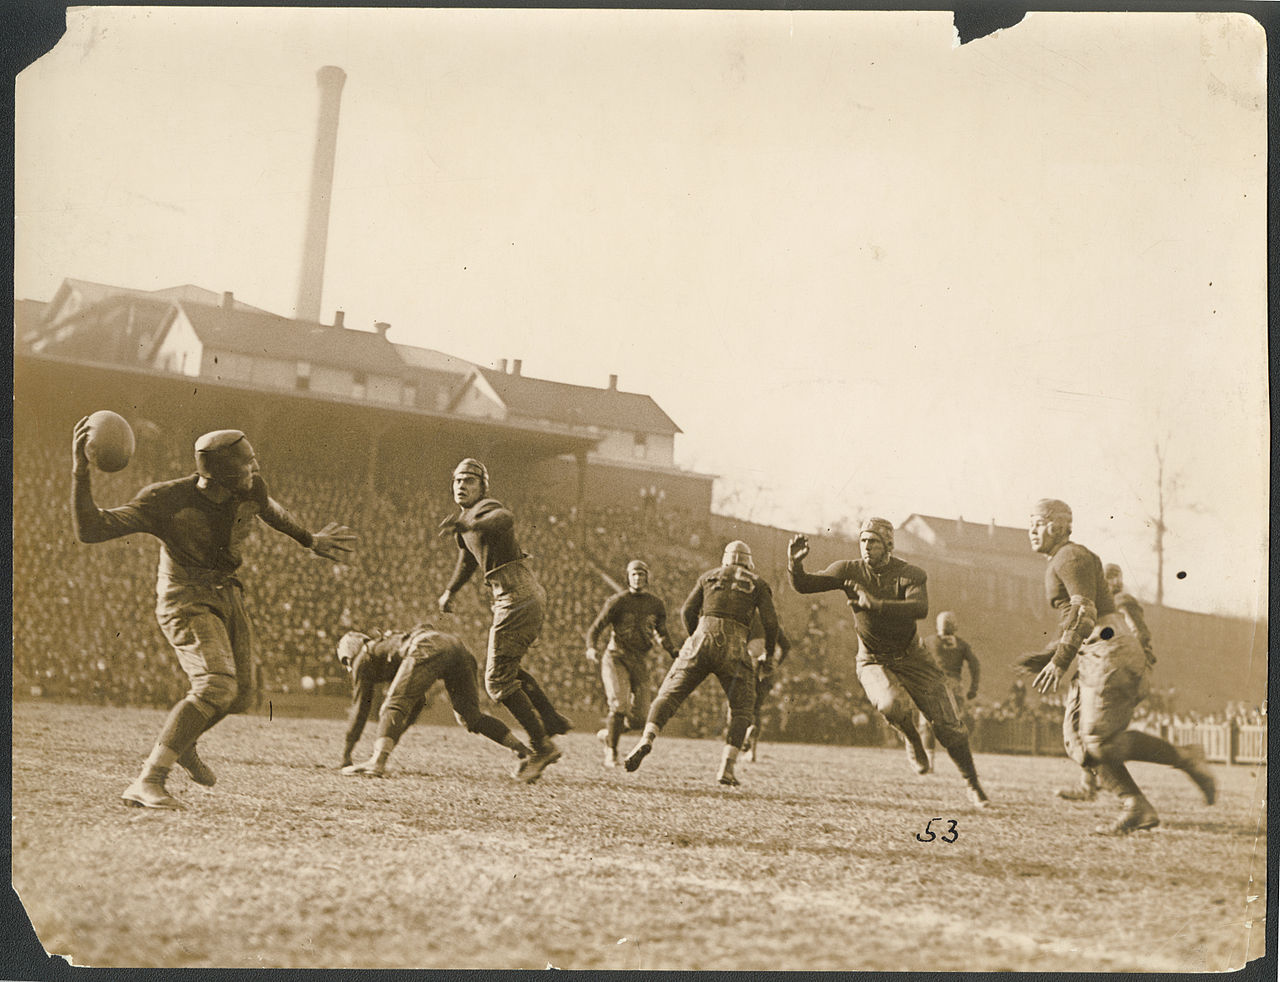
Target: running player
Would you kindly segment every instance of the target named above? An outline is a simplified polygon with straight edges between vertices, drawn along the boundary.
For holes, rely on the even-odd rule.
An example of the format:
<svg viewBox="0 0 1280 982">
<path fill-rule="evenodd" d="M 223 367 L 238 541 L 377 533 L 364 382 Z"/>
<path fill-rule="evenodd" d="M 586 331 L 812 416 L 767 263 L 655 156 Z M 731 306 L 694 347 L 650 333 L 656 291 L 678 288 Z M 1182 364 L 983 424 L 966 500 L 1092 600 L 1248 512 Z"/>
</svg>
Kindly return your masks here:
<svg viewBox="0 0 1280 982">
<path fill-rule="evenodd" d="M 944 611 L 939 614 L 936 620 L 937 634 L 925 640 L 924 645 L 942 670 L 960 717 L 967 727 L 972 731 L 973 722 L 970 704 L 977 696 L 980 674 L 980 663 L 968 643 L 957 634 L 956 618 L 954 612 Z M 922 714 L 920 723 L 926 748 L 932 752 L 934 746 L 934 735 L 931 726 Z M 969 682 L 966 690 L 963 680 L 964 667 L 968 666 Z"/>
<path fill-rule="evenodd" d="M 1146 623 L 1142 606 L 1135 597 L 1124 590 L 1122 569 L 1115 563 L 1104 566 L 1104 576 L 1112 592 L 1113 602 L 1118 613 L 1123 616 L 1131 632 L 1138 640 L 1146 656 L 1149 669 L 1153 669 L 1157 659 L 1154 654 L 1151 635 Z M 1076 787 L 1060 789 L 1055 793 L 1063 799 L 1075 801 L 1093 801 L 1096 797 L 1098 783 L 1096 773 L 1090 767 L 1081 767 L 1081 782 Z M 1140 699 L 1149 691 L 1149 684 L 1143 684 Z"/>
<path fill-rule="evenodd" d="M 1123 617 L 1118 614 L 1098 556 L 1070 539 L 1073 518 L 1069 506 L 1057 499 L 1041 499 L 1036 505 L 1030 519 L 1029 538 L 1032 549 L 1047 557 L 1046 594 L 1051 607 L 1059 613 L 1061 636 L 1050 649 L 1022 660 L 1024 667 L 1038 670 L 1032 685 L 1043 694 L 1056 689 L 1079 654 L 1078 671 L 1070 686 L 1064 714 L 1064 742 L 1069 756 L 1080 766 L 1093 769 L 1101 786 L 1118 795 L 1124 807 L 1118 821 L 1096 828 L 1099 834 L 1123 835 L 1159 825 L 1158 815 L 1125 767 L 1132 760 L 1163 764 L 1185 771 L 1211 805 L 1215 798 L 1215 780 L 1204 766 L 1201 748 L 1178 748 L 1153 735 L 1127 728 L 1134 709 L 1145 693 L 1149 665 L 1145 652 Z"/>
<path fill-rule="evenodd" d="M 649 568 L 644 561 L 633 558 L 626 567 L 628 588 L 611 596 L 589 628 L 586 657 L 594 665 L 600 666 L 609 712 L 605 730 L 605 767 L 615 767 L 619 764 L 617 746 L 629 716 L 634 728 L 639 728 L 647 718 L 652 696 L 650 652 L 656 640 L 674 660 L 677 650 L 667 629 L 665 603 L 648 590 Z M 602 659 L 597 650 L 607 630 L 611 635 Z"/>
<path fill-rule="evenodd" d="M 791 649 L 791 643 L 780 623 L 777 632 L 775 648 L 771 652 L 765 648 L 763 623 L 757 614 L 753 619 L 748 639 L 748 652 L 755 667 L 756 693 L 753 711 L 753 722 L 746 732 L 743 748 L 752 762 L 757 761 L 757 747 L 761 724 L 761 715 L 764 702 L 774 687 L 776 671 L 786 659 Z"/>
<path fill-rule="evenodd" d="M 543 623 L 546 595 L 517 540 L 513 513 L 489 496 L 489 472 L 480 461 L 467 457 L 456 466 L 452 479 L 453 500 L 462 511 L 440 523 L 441 535 L 453 536 L 458 548 L 457 566 L 437 604 L 442 612 L 450 612 L 455 594 L 479 568 L 491 594 L 492 626 L 489 635 L 484 678 L 486 691 L 493 700 L 504 704 L 529 735 L 532 754 L 520 763 L 518 776 L 528 784 L 537 780 L 548 766 L 562 757 L 551 737 L 568 732 L 571 722 L 558 713 L 534 677 L 520 666 L 529 647 L 537 640 Z"/>
<path fill-rule="evenodd" d="M 920 644 L 915 622 L 928 614 L 928 603 L 925 571 L 892 556 L 894 544 L 893 525 L 883 518 L 870 518 L 861 525 L 859 537 L 861 559 L 838 561 L 819 574 L 806 573 L 801 562 L 810 550 L 807 536 L 797 534 L 788 545 L 788 568 L 793 586 L 800 593 L 843 591 L 854 614 L 859 646 L 856 664 L 857 676 L 872 704 L 903 737 L 917 774 L 929 773 L 931 763 L 913 719 L 918 706 L 967 783 L 970 801 L 977 807 L 987 807 L 988 798 L 980 784 L 969 745 L 967 729 L 959 717 L 942 672 Z"/>
<path fill-rule="evenodd" d="M 353 704 L 346 734 L 343 774 L 384 777 L 387 760 L 404 732 L 414 723 L 425 705 L 428 689 L 441 680 L 459 725 L 513 751 L 523 761 L 531 752 L 502 721 L 480 712 L 476 661 L 457 636 L 438 631 L 429 622 L 406 632 L 385 632 L 377 636 L 351 631 L 343 635 L 337 647 L 337 658 L 353 678 Z M 352 765 L 351 754 L 368 717 L 376 682 L 391 680 L 379 712 L 379 726 L 373 754 L 368 760 Z"/>
<path fill-rule="evenodd" d="M 257 672 L 252 644 L 252 626 L 237 573 L 242 561 L 242 546 L 258 519 L 325 559 L 344 563 L 353 552 L 356 536 L 346 526 L 330 523 L 318 532 L 310 532 L 269 494 L 254 452 L 243 431 L 227 429 L 206 433 L 195 442 L 196 474 L 144 487 L 128 504 L 100 510 L 93 500 L 89 463 L 85 448 L 89 433 L 86 416 L 73 430 L 73 527 L 80 542 L 96 543 L 136 533 L 149 533 L 161 541 L 157 581 L 157 619 L 190 682 L 190 692 L 173 707 L 140 774 L 121 794 L 127 805 L 178 810 L 185 805 L 166 791 L 165 781 L 175 761 L 200 785 L 213 786 L 217 776 L 199 756 L 195 745 L 200 736 L 229 714 L 244 712 L 252 703 Z"/>
<path fill-rule="evenodd" d="M 667 674 L 650 709 L 641 739 L 623 762 L 628 772 L 634 772 L 652 749 L 656 736 L 694 690 L 710 675 L 715 674 L 728 699 L 730 719 L 717 780 L 723 785 L 738 786 L 734 765 L 754 716 L 755 690 L 755 668 L 746 649 L 751 618 L 758 611 L 764 630 L 766 651 L 774 649 L 778 627 L 771 589 L 766 581 L 755 574 L 750 548 L 742 541 L 732 541 L 726 546 L 721 565 L 701 575 L 682 607 L 682 614 L 689 636 Z"/>
</svg>

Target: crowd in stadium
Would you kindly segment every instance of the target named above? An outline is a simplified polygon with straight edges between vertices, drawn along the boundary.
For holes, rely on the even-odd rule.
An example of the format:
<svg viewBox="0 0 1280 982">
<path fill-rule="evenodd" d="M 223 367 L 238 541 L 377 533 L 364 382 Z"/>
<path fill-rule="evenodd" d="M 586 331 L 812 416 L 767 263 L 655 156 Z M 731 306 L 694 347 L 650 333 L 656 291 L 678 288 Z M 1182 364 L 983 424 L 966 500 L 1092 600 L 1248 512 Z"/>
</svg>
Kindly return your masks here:
<svg viewBox="0 0 1280 982">
<path fill-rule="evenodd" d="M 458 555 L 453 541 L 439 538 L 436 525 L 451 511 L 446 489 L 411 486 L 372 489 L 363 482 L 280 469 L 264 454 L 263 467 L 272 494 L 310 527 L 337 520 L 357 530 L 361 540 L 354 565 L 333 565 L 301 551 L 287 538 L 263 530 L 250 542 L 241 574 L 254 617 L 264 693 L 297 691 L 305 677 L 318 692 L 345 694 L 349 680 L 334 656 L 336 641 L 346 630 L 404 629 L 427 619 L 460 636 L 481 660 L 491 617 L 481 580 L 468 583 L 450 615 L 439 615 L 435 603 Z M 69 458 L 65 433 L 18 436 L 14 448 L 13 632 L 15 698 L 53 698 L 113 705 L 170 706 L 185 693 L 187 682 L 154 620 L 153 599 L 158 542 L 145 535 L 85 548 L 74 541 L 69 514 Z M 679 606 L 699 574 L 720 559 L 706 516 L 690 515 L 650 495 L 631 505 L 595 509 L 555 507 L 518 488 L 493 489 L 518 516 L 522 546 L 532 554 L 548 598 L 546 625 L 528 665 L 580 727 L 594 729 L 605 709 L 599 671 L 584 658 L 587 628 L 608 596 L 621 586 L 627 560 L 644 557 L 652 571 L 650 589 L 667 604 L 669 628 L 677 645 L 686 637 Z M 844 656 L 857 648 L 848 619 L 786 593 L 776 579 L 780 613 L 795 646 L 764 708 L 763 731 L 774 739 L 880 744 L 887 734 Z M 145 484 L 191 472 L 190 455 L 180 442 L 152 434 L 124 472 L 94 475 L 95 494 L 102 507 L 121 504 Z M 986 693 L 970 707 L 973 720 L 1061 720 L 1060 699 L 1028 698 L 1025 685 L 1017 683 L 1002 699 Z M 1141 707 L 1136 718 L 1155 723 L 1263 722 L 1262 710 L 1242 704 L 1208 717 L 1174 711 L 1159 693 Z M 681 712 L 678 731 L 699 737 L 724 730 L 724 699 L 716 686 L 700 689 Z M 655 651 L 655 684 L 668 663 Z"/>
<path fill-rule="evenodd" d="M 264 693 L 297 691 L 306 678 L 314 692 L 345 694 L 349 680 L 333 655 L 337 640 L 346 630 L 404 629 L 427 619 L 458 635 L 482 659 L 491 616 L 481 580 L 467 584 L 449 616 L 439 614 L 435 603 L 456 562 L 456 546 L 436 533 L 438 522 L 452 511 L 446 488 L 384 487 L 274 467 L 267 453 L 261 461 L 271 494 L 311 528 L 337 520 L 359 531 L 358 559 L 351 565 L 333 565 L 299 550 L 291 540 L 262 529 L 249 542 L 240 574 L 253 615 Z M 66 434 L 19 435 L 15 443 L 13 608 L 15 697 L 62 699 L 112 705 L 171 706 L 188 684 L 156 622 L 153 609 L 158 542 L 149 536 L 134 536 L 87 548 L 75 541 L 70 520 L 70 464 Z M 527 664 L 581 728 L 594 729 L 605 708 L 599 670 L 585 659 L 587 629 L 606 599 L 621 585 L 627 560 L 643 556 L 653 571 L 650 589 L 666 602 L 670 632 L 678 645 L 686 637 L 679 608 L 698 575 L 720 561 L 705 516 L 689 515 L 656 499 L 602 509 L 557 508 L 517 489 L 493 489 L 518 516 L 521 544 L 533 557 L 548 598 L 546 624 Z M 871 711 L 846 659 L 827 659 L 828 647 L 852 644 L 848 625 L 827 622 L 819 606 L 779 604 L 795 646 L 765 711 L 765 731 L 784 737 L 848 742 L 857 736 L 858 718 L 874 729 Z M 145 484 L 189 473 L 193 465 L 179 440 L 147 439 L 124 472 L 93 475 L 95 499 L 102 508 L 122 504 Z M 704 687 L 681 713 L 680 730 L 691 735 L 717 735 L 724 727 L 724 699 L 716 687 Z M 655 684 L 667 665 L 666 656 L 655 651 Z"/>
</svg>

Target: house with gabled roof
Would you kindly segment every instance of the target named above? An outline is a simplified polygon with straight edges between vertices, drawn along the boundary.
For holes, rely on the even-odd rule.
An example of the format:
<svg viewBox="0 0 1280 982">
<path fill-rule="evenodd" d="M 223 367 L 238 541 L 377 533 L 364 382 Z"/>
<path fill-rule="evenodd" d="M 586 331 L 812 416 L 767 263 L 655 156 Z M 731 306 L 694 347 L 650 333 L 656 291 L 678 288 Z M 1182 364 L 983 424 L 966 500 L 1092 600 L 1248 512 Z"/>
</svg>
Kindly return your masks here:
<svg viewBox="0 0 1280 982">
<path fill-rule="evenodd" d="M 469 361 L 432 349 L 399 343 L 392 344 L 403 361 L 406 380 L 415 389 L 415 405 L 419 408 L 440 412 L 448 409 L 455 396 L 477 366 Z"/>
<path fill-rule="evenodd" d="M 220 382 L 395 405 L 414 405 L 415 395 L 403 378 L 404 363 L 384 331 L 359 331 L 346 328 L 340 311 L 331 325 L 295 320 L 273 314 L 236 308 L 231 294 L 225 294 L 222 304 L 182 301 L 172 304 L 148 361 L 154 369 Z"/>
<path fill-rule="evenodd" d="M 557 489 L 574 480 L 580 500 L 617 505 L 632 502 L 653 506 L 655 502 L 669 500 L 684 507 L 709 510 L 713 477 L 676 468 L 674 457 L 675 436 L 683 431 L 650 395 L 619 390 L 617 375 L 609 375 L 608 386 L 601 388 L 559 382 L 523 375 L 521 359 L 512 361 L 510 371 L 504 358 L 496 369 L 477 366 L 458 389 L 448 409 L 460 415 L 584 431 L 599 439 L 597 445 L 578 460 L 562 459 L 558 465 L 544 464 L 534 480 L 544 488 Z"/>
</svg>

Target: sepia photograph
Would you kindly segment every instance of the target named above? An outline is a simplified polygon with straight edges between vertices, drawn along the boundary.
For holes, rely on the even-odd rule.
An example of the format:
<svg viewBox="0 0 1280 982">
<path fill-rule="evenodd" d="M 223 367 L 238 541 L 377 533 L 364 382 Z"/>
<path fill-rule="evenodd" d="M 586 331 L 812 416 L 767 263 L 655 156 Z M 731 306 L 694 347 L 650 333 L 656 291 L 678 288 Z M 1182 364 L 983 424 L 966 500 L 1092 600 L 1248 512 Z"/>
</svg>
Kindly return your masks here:
<svg viewBox="0 0 1280 982">
<path fill-rule="evenodd" d="M 29 940 L 37 970 L 0 964 L 5 979 L 100 969 L 506 970 L 1273 975 L 1275 894 L 1267 848 L 1270 427 L 1267 17 L 1259 4 L 1048 11 L 981 3 L 952 10 L 56 5 L 14 5 L 13 187 L 11 956 Z"/>
</svg>

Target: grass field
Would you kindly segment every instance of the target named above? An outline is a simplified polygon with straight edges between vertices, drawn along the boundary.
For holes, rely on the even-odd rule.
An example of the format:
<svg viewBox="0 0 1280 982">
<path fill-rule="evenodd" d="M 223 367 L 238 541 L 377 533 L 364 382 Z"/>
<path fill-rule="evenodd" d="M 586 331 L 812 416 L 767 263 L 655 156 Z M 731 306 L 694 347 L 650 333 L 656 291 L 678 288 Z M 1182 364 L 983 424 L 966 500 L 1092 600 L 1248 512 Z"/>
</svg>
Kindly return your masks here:
<svg viewBox="0 0 1280 982">
<path fill-rule="evenodd" d="M 383 780 L 343 777 L 336 768 L 344 724 L 335 720 L 232 717 L 200 745 L 221 781 L 207 793 L 176 770 L 169 787 L 191 806 L 180 813 L 125 808 L 118 800 L 163 720 L 160 712 L 19 703 L 13 706 L 12 881 L 45 948 L 88 966 L 833 970 L 1216 971 L 1236 969 L 1264 953 L 1266 771 L 1258 768 L 1216 766 L 1221 800 L 1209 808 L 1183 774 L 1143 764 L 1133 769 L 1163 817 L 1160 829 L 1117 840 L 1089 834 L 1116 807 L 1055 801 L 1051 790 L 1075 778 L 1065 759 L 980 755 L 977 762 L 995 806 L 982 813 L 968 805 L 955 766 L 940 756 L 936 773 L 920 779 L 894 750 L 762 743 L 759 762 L 741 762 L 739 790 L 716 785 L 717 743 L 664 737 L 636 774 L 604 769 L 593 733 L 563 737 L 565 758 L 532 787 L 511 780 L 508 753 L 458 727 L 411 728 Z M 931 818 L 939 837 L 955 822 L 954 842 L 917 840 Z"/>
</svg>

